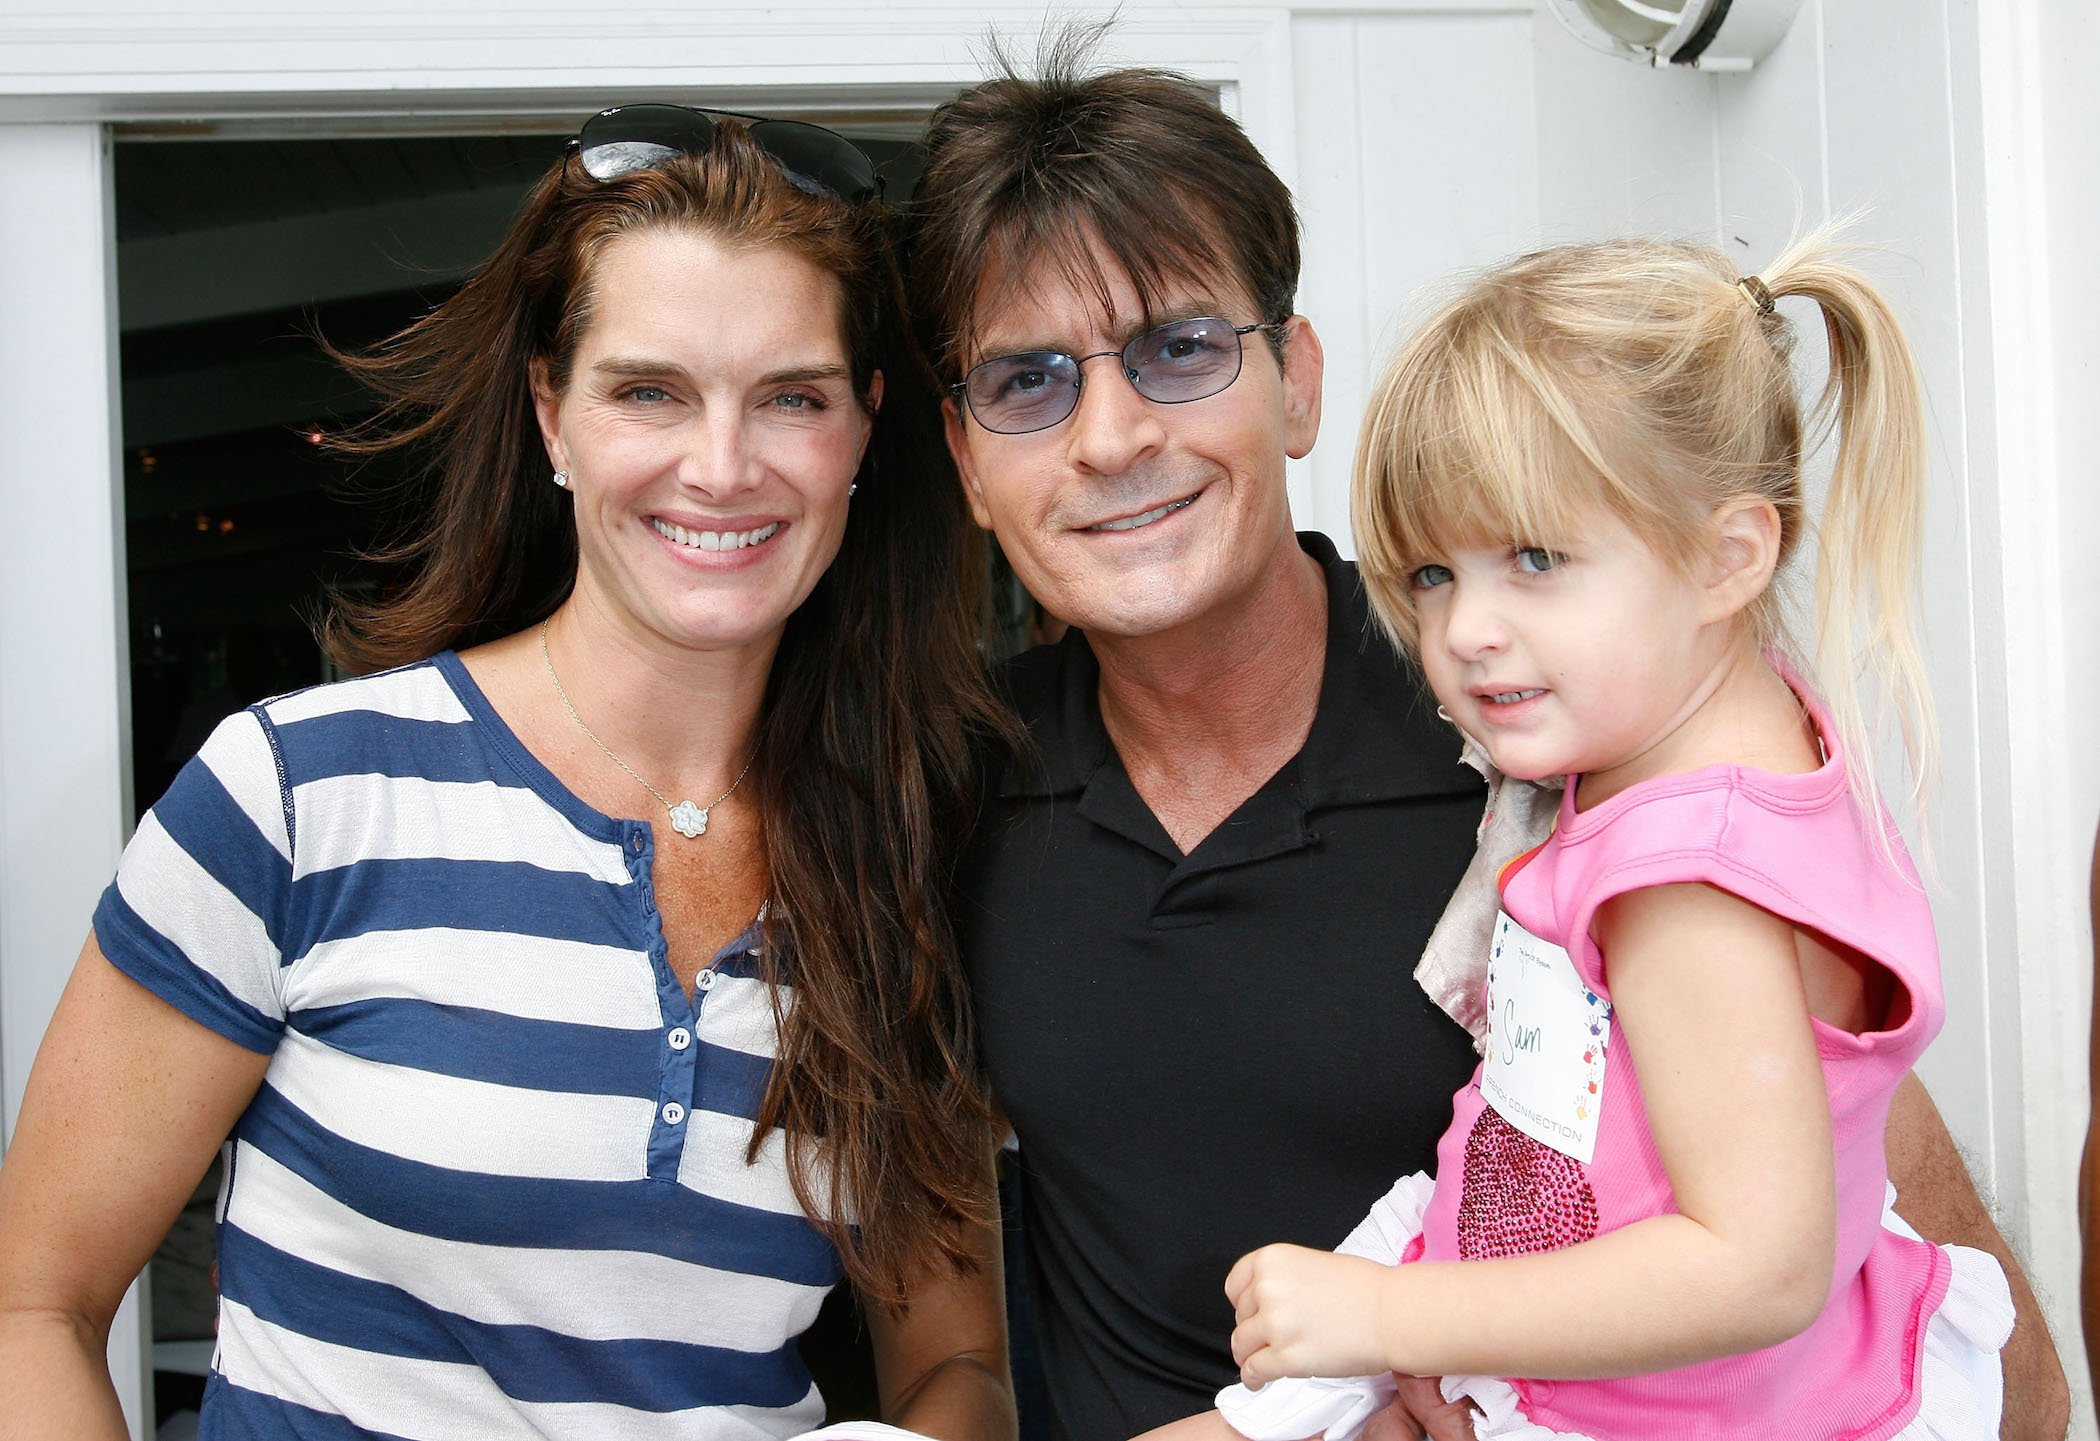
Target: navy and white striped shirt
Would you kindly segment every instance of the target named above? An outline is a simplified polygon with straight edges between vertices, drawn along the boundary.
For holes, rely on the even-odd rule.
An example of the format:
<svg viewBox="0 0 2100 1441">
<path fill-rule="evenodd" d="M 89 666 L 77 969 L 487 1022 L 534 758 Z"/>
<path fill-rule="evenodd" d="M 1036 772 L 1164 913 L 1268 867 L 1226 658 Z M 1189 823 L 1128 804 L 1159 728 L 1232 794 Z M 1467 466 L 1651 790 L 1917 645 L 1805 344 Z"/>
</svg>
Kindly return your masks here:
<svg viewBox="0 0 2100 1441">
<path fill-rule="evenodd" d="M 776 1438 L 817 1425 L 824 1408 L 793 1344 L 841 1273 L 837 1254 L 796 1205 L 777 1132 L 752 1166 L 744 1162 L 776 1042 L 755 927 L 722 953 L 690 1003 L 670 970 L 651 882 L 651 828 L 590 810 L 524 749 L 490 707 L 454 654 L 408 668 L 288 695 L 228 718 L 142 823 L 95 915 L 96 939 L 114 964 L 206 1027 L 272 1058 L 263 1086 L 234 1131 L 221 1210 L 219 1343 L 204 1413 L 205 1438 Z"/>
</svg>

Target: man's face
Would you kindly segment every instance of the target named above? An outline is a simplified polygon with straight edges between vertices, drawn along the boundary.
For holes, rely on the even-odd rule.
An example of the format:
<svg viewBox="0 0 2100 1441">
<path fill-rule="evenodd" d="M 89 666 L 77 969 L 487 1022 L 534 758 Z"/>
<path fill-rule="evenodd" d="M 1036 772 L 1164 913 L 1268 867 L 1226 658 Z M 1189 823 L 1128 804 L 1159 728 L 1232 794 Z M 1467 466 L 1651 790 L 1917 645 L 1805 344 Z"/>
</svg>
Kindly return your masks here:
<svg viewBox="0 0 2100 1441">
<path fill-rule="evenodd" d="M 1103 260 L 1111 281 L 1106 314 L 1095 290 L 1071 282 L 1051 263 L 1034 285 L 982 286 L 965 369 L 991 357 L 1026 351 L 1057 351 L 1088 359 L 1075 413 L 1055 426 L 1018 436 L 987 432 L 956 398 L 946 402 L 947 435 L 978 524 L 994 532 L 1024 586 L 1048 611 L 1099 636 L 1151 636 L 1224 611 L 1253 595 L 1284 545 L 1294 545 L 1285 487 L 1285 458 L 1305 455 L 1317 434 L 1322 353 L 1308 321 L 1294 316 L 1285 331 L 1283 361 L 1260 330 L 1244 336 L 1241 373 L 1226 389 L 1205 399 L 1167 405 L 1146 399 L 1124 377 L 1117 354 L 1140 331 L 1168 320 L 1216 315 L 1239 327 L 1264 319 L 1241 285 L 1224 277 L 1168 290 L 1157 313 L 1146 317 L 1128 277 Z"/>
</svg>

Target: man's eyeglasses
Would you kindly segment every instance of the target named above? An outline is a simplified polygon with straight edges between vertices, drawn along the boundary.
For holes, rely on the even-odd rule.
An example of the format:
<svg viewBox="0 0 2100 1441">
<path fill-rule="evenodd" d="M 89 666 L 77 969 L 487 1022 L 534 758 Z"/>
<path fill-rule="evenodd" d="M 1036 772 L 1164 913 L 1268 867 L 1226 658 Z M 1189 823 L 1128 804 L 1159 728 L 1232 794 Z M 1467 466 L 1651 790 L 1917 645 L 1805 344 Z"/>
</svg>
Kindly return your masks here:
<svg viewBox="0 0 2100 1441">
<path fill-rule="evenodd" d="M 881 197 L 884 184 L 871 159 L 856 144 L 830 129 L 806 123 L 660 103 L 612 107 L 589 118 L 568 145 L 587 173 L 602 183 L 630 173 L 658 168 L 677 154 L 703 156 L 711 151 L 717 132 L 716 115 L 744 121 L 752 139 L 771 156 L 791 183 L 806 192 L 829 196 L 857 205 Z"/>
<path fill-rule="evenodd" d="M 1003 434 L 1024 434 L 1056 426 L 1075 412 L 1084 382 L 1082 367 L 1088 360 L 1118 355 L 1125 378 L 1145 399 L 1164 404 L 1186 403 L 1216 395 L 1235 382 L 1242 365 L 1242 337 L 1255 331 L 1280 332 L 1284 322 L 1263 322 L 1237 327 L 1221 317 L 1201 317 L 1171 322 L 1140 333 L 1118 351 L 1104 351 L 1077 357 L 1062 352 L 1038 351 L 998 356 L 981 362 L 948 390 L 966 403 L 971 416 L 987 431 Z"/>
</svg>

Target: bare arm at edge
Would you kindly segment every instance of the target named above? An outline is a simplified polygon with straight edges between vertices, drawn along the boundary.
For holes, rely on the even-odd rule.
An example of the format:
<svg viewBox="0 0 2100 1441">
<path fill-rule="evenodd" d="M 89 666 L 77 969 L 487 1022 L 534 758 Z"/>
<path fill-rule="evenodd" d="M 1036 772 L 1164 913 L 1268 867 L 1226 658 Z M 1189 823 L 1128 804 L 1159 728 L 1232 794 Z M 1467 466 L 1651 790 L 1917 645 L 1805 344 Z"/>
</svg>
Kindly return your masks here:
<svg viewBox="0 0 2100 1441">
<path fill-rule="evenodd" d="M 17 1130 L 0 1172 L 0 1376 L 9 1377 L 9 1401 L 0 1410 L 0 1441 L 55 1437 L 121 1441 L 128 1435 L 105 1359 L 109 1327 L 125 1290 L 149 1259 L 257 1088 L 271 1059 L 227 1040 L 182 1014 L 112 966 L 89 936 L 34 1061 Z"/>
<path fill-rule="evenodd" d="M 1938 1244 L 1958 1244 L 1987 1252 L 1996 1258 L 2010 1281 L 2017 1324 L 2004 1351 L 2005 1409 L 2000 1432 L 2001 1441 L 2063 1441 L 2069 1426 L 2069 1395 L 2062 1367 L 2027 1278 L 1985 1207 L 1933 1101 L 1914 1074 L 1903 1080 L 1892 1105 L 1886 1136 L 1890 1176 L 1898 1191 L 1897 1211 L 1918 1233 Z"/>
<path fill-rule="evenodd" d="M 2079 1179 L 2079 1218 L 2082 1247 L 2081 1284 L 2082 1319 L 2089 1374 L 2095 1387 L 2100 1389 L 2100 1127 L 2095 1126 L 2091 1109 Z M 2095 837 L 2089 897 L 2096 983 L 2095 995 L 2100 997 L 2100 834 Z M 2094 1018 L 2089 1022 L 2089 1108 L 2100 1101 L 2100 1005 L 2096 1005 Z"/>
</svg>

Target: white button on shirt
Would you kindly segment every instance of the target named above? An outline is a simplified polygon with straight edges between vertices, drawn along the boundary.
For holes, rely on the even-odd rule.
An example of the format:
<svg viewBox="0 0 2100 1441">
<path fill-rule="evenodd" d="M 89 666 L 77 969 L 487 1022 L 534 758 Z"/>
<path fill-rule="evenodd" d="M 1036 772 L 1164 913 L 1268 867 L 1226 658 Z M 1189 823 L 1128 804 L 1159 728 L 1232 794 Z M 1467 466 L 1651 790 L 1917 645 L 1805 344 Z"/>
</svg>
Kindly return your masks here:
<svg viewBox="0 0 2100 1441">
<path fill-rule="evenodd" d="M 685 1107 L 676 1102 L 669 1102 L 664 1105 L 661 1113 L 666 1124 L 675 1126 L 681 1124 L 686 1115 Z"/>
<path fill-rule="evenodd" d="M 669 1046 L 675 1051 L 684 1051 L 691 1043 L 692 1037 L 691 1033 L 687 1028 L 680 1026 L 672 1029 L 668 1034 L 667 1038 Z"/>
</svg>

